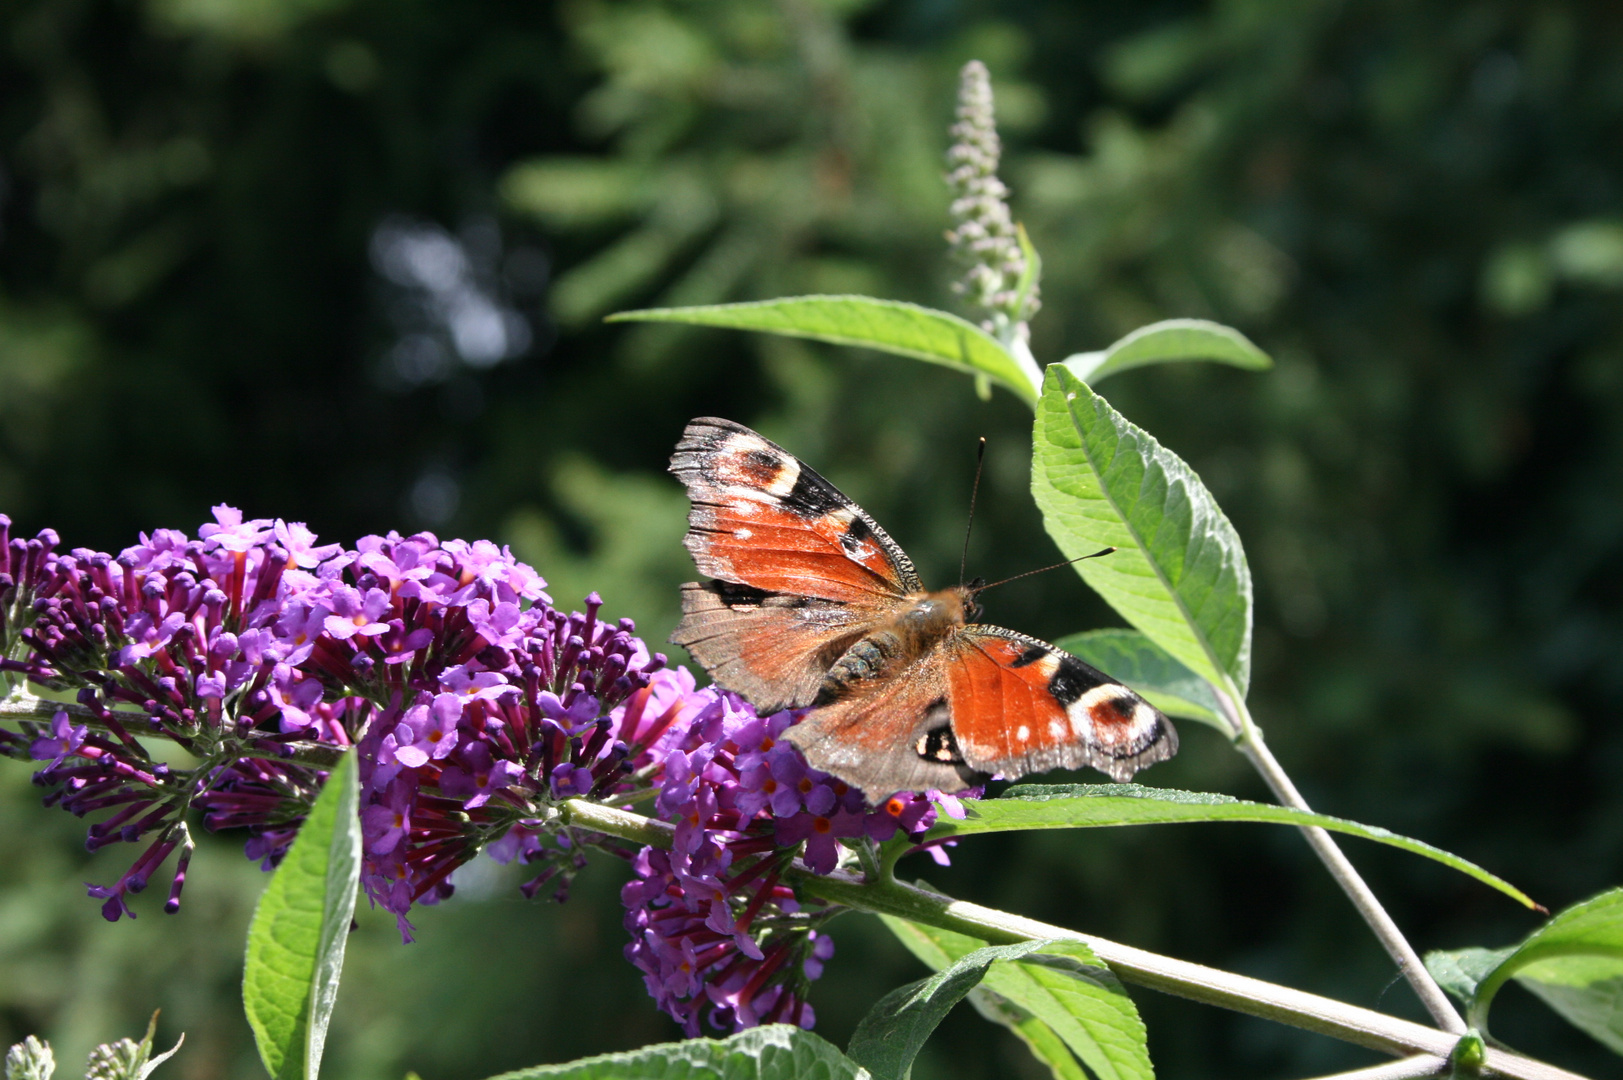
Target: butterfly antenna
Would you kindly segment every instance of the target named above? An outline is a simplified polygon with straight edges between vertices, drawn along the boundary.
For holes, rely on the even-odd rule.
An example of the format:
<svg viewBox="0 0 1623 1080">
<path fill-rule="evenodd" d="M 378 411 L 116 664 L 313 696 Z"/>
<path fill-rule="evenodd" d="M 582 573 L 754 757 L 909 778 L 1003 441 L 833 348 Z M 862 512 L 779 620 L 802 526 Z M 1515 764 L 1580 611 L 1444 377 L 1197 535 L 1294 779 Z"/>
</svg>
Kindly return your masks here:
<svg viewBox="0 0 1623 1080">
<path fill-rule="evenodd" d="M 1106 556 L 1119 550 L 1115 547 L 1108 547 L 1100 551 L 1029 571 L 983 586 L 976 590 L 977 594 L 991 588 L 1024 578 L 1066 566 L 1088 559 Z"/>
<path fill-rule="evenodd" d="M 961 557 L 960 576 L 960 587 L 964 584 L 967 565 L 967 555 L 973 524 L 975 507 L 987 443 L 986 439 L 983 435 L 979 439 L 977 451 L 977 467 L 972 489 L 966 533 Z"/>
</svg>

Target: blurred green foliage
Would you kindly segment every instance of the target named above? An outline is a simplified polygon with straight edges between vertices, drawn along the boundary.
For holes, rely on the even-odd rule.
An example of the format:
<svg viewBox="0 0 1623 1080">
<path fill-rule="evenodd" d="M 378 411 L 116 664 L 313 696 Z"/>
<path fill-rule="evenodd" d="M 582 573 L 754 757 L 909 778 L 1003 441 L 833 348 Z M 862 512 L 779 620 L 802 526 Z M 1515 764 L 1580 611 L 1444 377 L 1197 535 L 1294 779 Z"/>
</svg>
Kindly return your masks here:
<svg viewBox="0 0 1623 1080">
<path fill-rule="evenodd" d="M 600 325 L 616 308 L 856 291 L 950 308 L 941 161 L 957 65 L 978 56 L 993 70 L 1015 208 L 1045 259 L 1044 303 L 1031 344 L 1042 361 L 1094 349 L 1156 318 L 1205 316 L 1237 326 L 1279 360 L 1272 374 L 1193 366 L 1121 374 L 1106 393 L 1200 471 L 1244 537 L 1258 590 L 1253 711 L 1315 808 L 1426 839 L 1505 875 L 1556 909 L 1623 878 L 1623 20 L 1600 2 L 1080 4 L 1070 0 L 697 0 L 436 5 L 417 0 L 17 0 L 0 15 L 0 506 L 26 530 L 55 526 L 69 544 L 117 549 L 154 526 L 195 528 L 216 501 L 309 523 L 329 541 L 416 527 L 512 542 L 571 602 L 592 588 L 659 641 L 673 624 L 684 502 L 662 466 L 686 418 L 712 412 L 755 425 L 826 472 L 902 541 L 931 582 L 955 575 L 977 434 L 991 439 L 971 572 L 1002 577 L 1054 558 L 1028 494 L 1029 412 L 1004 393 L 983 404 L 963 377 L 890 358 L 687 327 Z M 386 921 L 363 915 L 328 1047 L 334 1076 L 467 1078 L 671 1036 L 619 955 L 618 868 L 600 865 L 562 907 L 522 902 L 506 872 L 481 867 L 404 948 Z M 66 1066 L 163 1005 L 158 1042 L 188 1033 L 173 1076 L 258 1075 L 234 990 L 249 909 L 262 880 L 229 837 L 202 845 L 181 915 L 106 926 L 77 883 L 117 877 L 122 853 L 79 851 L 84 823 L 38 808 L 23 765 L 0 774 L 0 1039 L 48 1035 Z M 916 868 L 957 895 L 1417 1017 L 1381 954 L 1296 837 L 1237 825 L 984 838 L 960 848 L 954 869 Z M 1168 1076 L 1302 1076 L 1367 1062 L 1348 1047 L 1139 992 L 1157 1066 Z M 1352 851 L 1421 949 L 1510 943 L 1532 924 L 1494 894 L 1401 855 Z M 922 971 L 874 922 L 847 918 L 816 1002 L 823 1033 L 842 1044 L 869 1003 Z M 1050 639 L 1112 621 L 1075 578 L 1056 574 L 992 593 L 989 618 Z M 964 1011 L 925 1048 L 916 1076 L 1033 1076 L 1023 1050 Z M 1592 1073 L 1616 1067 L 1515 989 L 1495 1009 L 1495 1033 L 1519 1048 Z M 1181 757 L 1150 775 L 1154 783 L 1263 795 L 1221 739 L 1190 723 Z M 380 239 L 386 222 L 418 246 L 394 264 Z"/>
</svg>

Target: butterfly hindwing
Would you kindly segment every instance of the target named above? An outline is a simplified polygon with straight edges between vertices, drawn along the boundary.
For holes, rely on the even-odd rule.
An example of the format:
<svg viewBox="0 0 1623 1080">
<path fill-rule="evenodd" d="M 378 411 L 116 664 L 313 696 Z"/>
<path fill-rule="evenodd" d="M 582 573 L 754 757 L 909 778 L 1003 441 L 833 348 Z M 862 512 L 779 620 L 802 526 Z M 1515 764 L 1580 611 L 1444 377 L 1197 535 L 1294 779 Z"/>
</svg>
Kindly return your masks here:
<svg viewBox="0 0 1623 1080">
<path fill-rule="evenodd" d="M 692 504 L 685 542 L 702 574 L 768 591 L 850 603 L 871 604 L 922 590 L 922 586 L 909 559 L 872 519 L 824 478 L 782 448 L 742 425 L 718 418 L 699 418 L 688 424 L 672 458 L 671 469 L 685 484 Z"/>
<path fill-rule="evenodd" d="M 686 648 L 717 683 L 743 696 L 763 714 L 811 704 L 832 663 L 873 623 L 865 609 L 811 597 L 774 593 L 731 582 L 686 583 L 682 589 L 683 617 L 670 641 Z"/>
<path fill-rule="evenodd" d="M 740 424 L 701 417 L 688 424 L 670 466 L 685 485 L 692 504 L 685 542 L 701 572 L 717 580 L 682 586 L 683 617 L 672 636 L 723 688 L 740 694 L 763 714 L 786 708 L 811 708 L 783 737 L 800 748 L 810 765 L 858 787 L 871 802 L 903 790 L 959 791 L 997 772 L 1009 777 L 1060 767 L 1093 766 L 1122 782 L 1147 765 L 1173 755 L 1178 735 L 1166 718 L 1131 690 L 1052 645 L 997 627 L 967 624 L 979 585 L 926 593 L 908 557 L 872 519 L 816 472 L 780 447 Z"/>
<path fill-rule="evenodd" d="M 821 704 L 782 736 L 798 747 L 813 767 L 833 775 L 861 790 L 875 804 L 893 792 L 928 790 L 957 791 L 986 779 L 965 764 L 954 742 L 950 722 L 944 657 L 938 649 L 899 674 L 856 686 L 838 699 Z"/>
<path fill-rule="evenodd" d="M 1123 783 L 1139 769 L 1175 754 L 1178 735 L 1168 719 L 1127 687 L 1055 646 L 1000 627 L 969 625 L 945 641 L 948 700 L 953 731 L 964 759 L 972 768 L 1014 776 L 1051 769 L 1091 766 Z"/>
</svg>

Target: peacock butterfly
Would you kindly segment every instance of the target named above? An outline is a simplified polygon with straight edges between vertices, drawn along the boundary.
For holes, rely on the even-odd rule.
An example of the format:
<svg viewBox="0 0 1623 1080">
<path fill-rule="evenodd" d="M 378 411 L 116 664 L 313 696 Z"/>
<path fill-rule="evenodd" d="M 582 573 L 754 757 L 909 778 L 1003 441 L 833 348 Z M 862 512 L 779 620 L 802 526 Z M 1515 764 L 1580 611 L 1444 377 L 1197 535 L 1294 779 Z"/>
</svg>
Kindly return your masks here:
<svg viewBox="0 0 1623 1080">
<path fill-rule="evenodd" d="M 1057 647 L 1004 628 L 979 624 L 978 584 L 927 592 L 907 555 L 867 514 L 809 466 L 757 433 L 729 420 L 706 417 L 688 423 L 669 468 L 685 484 L 692 505 L 685 542 L 701 572 L 716 580 L 682 586 L 683 616 L 672 636 L 723 688 L 737 693 L 763 714 L 792 707 L 812 710 L 785 734 L 813 766 L 854 785 L 872 802 L 901 790 L 960 790 L 996 773 L 1009 778 L 1053 768 L 1095 767 L 1119 782 L 1177 751 L 1177 733 L 1165 716 L 1125 686 Z"/>
</svg>

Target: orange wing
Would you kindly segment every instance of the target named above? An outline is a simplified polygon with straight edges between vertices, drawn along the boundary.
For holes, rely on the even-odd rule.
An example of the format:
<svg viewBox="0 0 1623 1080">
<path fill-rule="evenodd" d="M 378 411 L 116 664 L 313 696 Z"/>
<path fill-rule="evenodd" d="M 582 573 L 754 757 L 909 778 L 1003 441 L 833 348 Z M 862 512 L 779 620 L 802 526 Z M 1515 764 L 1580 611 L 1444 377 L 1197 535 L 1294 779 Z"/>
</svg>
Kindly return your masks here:
<svg viewBox="0 0 1623 1080">
<path fill-rule="evenodd" d="M 949 706 L 946 654 L 938 648 L 893 676 L 857 684 L 847 695 L 815 709 L 782 736 L 800 749 L 810 765 L 854 785 L 875 805 L 893 792 L 933 789 L 953 792 L 985 780 L 966 765 L 953 740 Z"/>
<path fill-rule="evenodd" d="M 973 768 L 1010 777 L 1051 769 L 1091 766 L 1124 783 L 1140 768 L 1174 755 L 1178 744 L 1176 732 L 1167 718 L 1130 689 L 1057 647 L 1003 628 L 971 624 L 943 644 L 951 727 L 964 761 Z"/>
<path fill-rule="evenodd" d="M 692 505 L 685 542 L 700 571 L 719 580 L 683 585 L 683 616 L 670 641 L 686 648 L 720 686 L 743 696 L 762 713 L 811 704 L 823 677 L 845 649 L 886 618 L 907 594 L 923 589 L 909 559 L 872 519 L 816 472 L 779 447 L 742 425 L 716 418 L 698 418 L 688 425 L 672 459 L 671 470 L 685 483 Z"/>
<path fill-rule="evenodd" d="M 669 467 L 686 485 L 692 505 L 685 542 L 702 574 L 768 591 L 862 605 L 880 604 L 923 589 L 909 558 L 871 518 L 816 472 L 777 445 L 741 425 L 719 418 L 699 418 L 688 424 Z"/>
<path fill-rule="evenodd" d="M 682 586 L 683 617 L 670 640 L 686 648 L 717 684 L 746 698 L 761 715 L 811 704 L 830 667 L 873 623 L 861 609 L 831 601 L 772 593 L 731 582 L 713 581 Z"/>
</svg>

